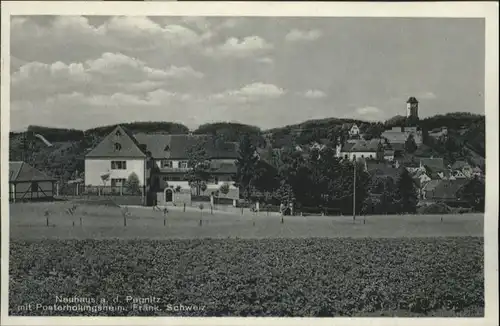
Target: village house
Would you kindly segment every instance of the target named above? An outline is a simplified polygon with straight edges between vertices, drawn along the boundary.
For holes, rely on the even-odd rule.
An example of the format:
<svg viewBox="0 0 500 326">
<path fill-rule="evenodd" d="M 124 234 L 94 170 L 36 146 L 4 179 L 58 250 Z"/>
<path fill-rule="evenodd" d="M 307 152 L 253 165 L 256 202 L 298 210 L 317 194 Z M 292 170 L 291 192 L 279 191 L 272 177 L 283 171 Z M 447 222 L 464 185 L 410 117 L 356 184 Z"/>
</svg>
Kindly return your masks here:
<svg viewBox="0 0 500 326">
<path fill-rule="evenodd" d="M 457 179 L 453 174 L 451 170 L 447 169 L 446 169 L 442 171 L 437 173 L 438 177 L 442 180 L 455 180 Z"/>
<path fill-rule="evenodd" d="M 473 169 L 467 162 L 463 161 L 457 161 L 451 166 L 451 170 L 453 171 L 455 177 L 459 177 L 463 176 L 465 178 L 472 178 L 473 174 Z"/>
<path fill-rule="evenodd" d="M 109 134 L 85 156 L 85 187 L 97 186 L 106 188 L 107 187 L 122 187 L 133 172 L 138 178 L 139 187 L 145 192 L 149 190 L 149 181 L 151 169 L 148 165 L 148 157 L 144 148 L 142 148 L 133 135 L 120 126 L 118 126 Z"/>
<path fill-rule="evenodd" d="M 395 158 L 395 151 L 391 149 L 387 149 L 385 150 L 384 151 L 384 160 L 392 162 Z"/>
<path fill-rule="evenodd" d="M 215 188 L 224 182 L 228 182 L 232 184 L 232 177 L 236 172 L 236 168 L 235 161 L 238 157 L 236 144 L 232 143 L 216 143 L 210 136 L 204 135 L 179 135 L 151 134 L 139 133 L 134 136 L 139 143 L 144 145 L 151 154 L 154 164 L 153 173 L 151 183 L 155 188 L 164 189 L 168 186 L 178 187 L 179 186 L 183 189 L 190 189 L 189 183 L 186 178 L 186 174 L 191 169 L 188 165 L 188 149 L 199 143 L 203 143 L 205 151 L 210 160 L 210 173 L 212 177 L 207 183 L 208 188 Z"/>
<path fill-rule="evenodd" d="M 18 201 L 33 200 L 48 200 L 53 198 L 56 194 L 56 180 L 28 164 L 21 161 L 9 162 L 9 199 L 14 202 Z"/>
<path fill-rule="evenodd" d="M 428 183 L 424 189 L 424 198 L 426 201 L 439 202 L 456 202 L 460 200 L 458 193 L 462 187 L 466 184 L 467 180 L 463 179 L 458 180 L 433 180 Z"/>
<path fill-rule="evenodd" d="M 394 163 L 395 165 L 404 167 L 410 174 L 412 174 L 421 169 L 420 163 L 419 161 L 414 155 L 410 154 L 406 154 L 401 156 L 396 159 Z"/>
<path fill-rule="evenodd" d="M 422 144 L 422 133 L 420 129 L 416 127 L 393 127 L 392 129 L 384 131 L 381 135 L 381 137 L 387 140 L 391 144 L 405 144 L 410 135 L 412 135 L 416 145 L 419 146 Z"/>
<path fill-rule="evenodd" d="M 198 143 L 203 142 L 205 150 L 210 161 L 210 173 L 211 177 L 206 184 L 208 188 L 204 191 L 209 193 L 218 189 L 222 183 L 229 183 L 231 197 L 239 197 L 239 190 L 233 186 L 232 177 L 236 172 L 235 160 L 237 156 L 236 144 L 216 142 L 212 137 L 205 135 L 182 135 L 148 134 L 142 133 L 132 134 L 120 126 L 118 126 L 85 156 L 85 187 L 95 186 L 115 188 L 122 188 L 133 173 L 138 177 L 139 185 L 144 196 L 159 193 L 164 193 L 168 189 L 192 190 L 186 175 L 190 170 L 188 159 L 188 149 Z M 168 194 L 172 195 L 173 190 Z"/>
<path fill-rule="evenodd" d="M 396 182 L 402 170 L 398 167 L 394 167 L 389 164 L 383 162 L 369 161 L 366 164 L 366 168 L 371 177 L 383 177 L 392 178 L 394 182 Z"/>
<path fill-rule="evenodd" d="M 345 158 L 347 159 L 354 160 L 358 158 L 378 160 L 382 160 L 384 155 L 384 150 L 383 145 L 381 139 L 373 139 L 369 141 L 363 140 L 359 140 L 354 143 L 347 143 L 342 147 L 339 143 L 336 148 L 336 153 L 337 157 Z"/>
<path fill-rule="evenodd" d="M 360 128 L 356 125 L 358 124 L 353 124 L 349 131 L 349 135 L 351 138 L 357 136 L 361 135 L 360 134 Z"/>
</svg>

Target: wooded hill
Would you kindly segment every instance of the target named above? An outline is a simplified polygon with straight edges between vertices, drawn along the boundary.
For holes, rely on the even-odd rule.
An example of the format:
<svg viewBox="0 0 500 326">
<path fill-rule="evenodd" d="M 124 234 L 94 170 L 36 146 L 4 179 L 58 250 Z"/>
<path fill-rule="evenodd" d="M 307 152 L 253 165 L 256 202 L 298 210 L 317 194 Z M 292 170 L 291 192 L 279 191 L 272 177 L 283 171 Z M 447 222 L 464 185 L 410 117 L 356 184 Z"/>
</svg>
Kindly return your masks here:
<svg viewBox="0 0 500 326">
<path fill-rule="evenodd" d="M 93 147 L 117 125 L 109 125 L 85 130 L 65 129 L 36 126 L 30 126 L 27 133 L 10 133 L 10 161 L 23 160 L 59 179 L 66 180 L 80 176 L 84 169 L 84 157 L 86 152 Z M 377 138 L 385 129 L 406 124 L 406 117 L 396 116 L 384 122 L 368 122 L 359 120 L 330 118 L 306 121 L 298 124 L 265 130 L 249 125 L 225 122 L 205 124 L 192 132 L 196 134 L 211 134 L 226 141 L 238 142 L 244 133 L 249 135 L 255 147 L 265 151 L 274 148 L 281 148 L 318 142 L 331 145 L 344 141 L 351 124 L 356 123 L 367 138 Z M 462 159 L 480 161 L 485 157 L 485 116 L 466 113 L 450 113 L 443 115 L 438 115 L 420 120 L 418 124 L 425 133 L 444 126 L 448 127 L 449 137 L 444 141 L 429 140 L 420 152 L 424 155 L 439 155 L 451 160 Z M 166 122 L 134 122 L 121 124 L 133 133 L 143 132 L 152 133 L 186 134 L 190 132 L 188 127 L 178 123 Z M 49 147 L 32 137 L 38 133 L 54 145 Z M 27 142 L 23 139 L 28 135 Z"/>
</svg>

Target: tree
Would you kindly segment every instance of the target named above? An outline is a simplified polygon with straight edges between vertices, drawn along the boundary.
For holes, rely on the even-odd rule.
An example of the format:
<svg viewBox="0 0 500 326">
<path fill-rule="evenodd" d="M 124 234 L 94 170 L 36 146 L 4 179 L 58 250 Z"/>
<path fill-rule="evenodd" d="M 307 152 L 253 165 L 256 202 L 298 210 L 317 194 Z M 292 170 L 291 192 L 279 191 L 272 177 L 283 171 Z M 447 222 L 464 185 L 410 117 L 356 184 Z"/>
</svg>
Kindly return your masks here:
<svg viewBox="0 0 500 326">
<path fill-rule="evenodd" d="M 411 134 L 410 134 L 405 142 L 404 148 L 405 146 L 405 152 L 408 153 L 413 154 L 417 149 L 418 148 L 413 135 Z"/>
<path fill-rule="evenodd" d="M 196 188 L 197 192 L 197 195 L 200 195 L 200 191 L 204 191 L 200 188 L 209 180 L 211 176 L 210 169 L 210 158 L 206 150 L 205 142 L 199 142 L 189 148 L 187 152 L 189 172 L 188 172 L 187 176 L 190 186 Z"/>
<path fill-rule="evenodd" d="M 230 189 L 229 184 L 225 183 L 223 184 L 219 187 L 220 194 L 221 192 L 223 195 L 227 195 L 229 193 Z"/>
<path fill-rule="evenodd" d="M 126 182 L 125 187 L 129 193 L 135 195 L 140 193 L 141 192 L 140 187 L 140 182 L 138 177 L 136 173 L 134 172 L 132 172 L 129 176 Z"/>
<path fill-rule="evenodd" d="M 257 162 L 256 167 L 256 175 L 253 184 L 258 191 L 271 192 L 275 190 L 279 187 L 278 170 L 272 165 L 261 159 Z"/>
<path fill-rule="evenodd" d="M 286 206 L 291 203 L 295 202 L 295 197 L 291 185 L 286 182 L 287 181 L 282 181 L 280 186 L 277 191 L 276 196 L 279 201 Z"/>
<path fill-rule="evenodd" d="M 417 193 L 415 187 L 414 181 L 409 173 L 406 169 L 402 169 L 402 170 L 396 183 L 396 191 L 395 195 L 396 199 L 396 204 L 399 212 L 404 213 L 415 213 L 417 204 Z"/>
<path fill-rule="evenodd" d="M 375 123 L 377 124 L 372 124 L 368 125 L 365 132 L 364 131 L 364 136 L 365 140 L 380 138 L 384 130 L 384 128 L 383 124 L 379 123 Z"/>
<path fill-rule="evenodd" d="M 467 201 L 472 208 L 477 211 L 484 211 L 485 199 L 485 185 L 484 180 L 477 176 L 467 182 L 457 193 L 457 197 L 463 200 Z"/>
<path fill-rule="evenodd" d="M 239 145 L 239 155 L 235 163 L 237 167 L 237 172 L 234 179 L 239 186 L 243 191 L 244 196 L 248 202 L 250 198 L 252 186 L 256 178 L 257 166 L 259 159 L 258 155 L 257 155 L 255 146 L 252 143 L 250 138 L 248 134 L 244 134 L 241 139 Z"/>
</svg>

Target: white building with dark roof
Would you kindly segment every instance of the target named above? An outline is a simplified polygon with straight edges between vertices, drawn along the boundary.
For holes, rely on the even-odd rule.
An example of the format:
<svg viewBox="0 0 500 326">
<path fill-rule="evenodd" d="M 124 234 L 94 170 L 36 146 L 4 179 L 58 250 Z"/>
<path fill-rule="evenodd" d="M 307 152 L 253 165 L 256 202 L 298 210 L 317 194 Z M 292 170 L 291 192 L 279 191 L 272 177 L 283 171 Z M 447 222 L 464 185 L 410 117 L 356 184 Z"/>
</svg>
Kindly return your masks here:
<svg viewBox="0 0 500 326">
<path fill-rule="evenodd" d="M 121 126 L 118 126 L 109 134 L 93 149 L 85 157 L 85 184 L 86 188 L 98 186 L 99 190 L 122 194 L 123 189 L 129 177 L 133 174 L 137 175 L 142 194 L 162 193 L 166 190 L 179 188 L 190 193 L 191 188 L 187 176 L 190 170 L 188 153 L 190 148 L 197 144 L 202 144 L 210 163 L 209 173 L 211 177 L 206 182 L 208 194 L 215 191 L 224 183 L 228 183 L 231 192 L 225 196 L 239 198 L 239 190 L 235 187 L 232 178 L 236 172 L 235 160 L 238 156 L 237 144 L 228 142 L 221 142 L 208 135 L 196 135 L 180 134 L 176 135 L 160 134 L 131 133 Z"/>
<path fill-rule="evenodd" d="M 371 159 L 382 159 L 384 155 L 384 150 L 381 139 L 373 139 L 369 141 L 363 140 L 359 140 L 353 143 L 346 143 L 343 147 L 338 144 L 336 151 L 337 157 L 353 160 L 361 158 L 370 160 Z"/>
</svg>

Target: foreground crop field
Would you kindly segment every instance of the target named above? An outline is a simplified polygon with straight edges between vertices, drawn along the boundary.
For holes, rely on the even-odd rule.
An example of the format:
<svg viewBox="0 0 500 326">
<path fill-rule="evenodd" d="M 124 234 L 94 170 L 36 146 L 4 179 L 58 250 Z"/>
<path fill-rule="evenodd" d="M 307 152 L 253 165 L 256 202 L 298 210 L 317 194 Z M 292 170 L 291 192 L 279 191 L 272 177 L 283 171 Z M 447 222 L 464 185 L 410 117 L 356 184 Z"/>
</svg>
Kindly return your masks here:
<svg viewBox="0 0 500 326">
<path fill-rule="evenodd" d="M 10 269 L 9 308 L 12 315 L 154 315 L 197 316 L 397 316 L 429 315 L 452 316 L 482 316 L 484 310 L 483 238 L 479 237 L 356 239 L 352 238 L 334 239 L 205 239 L 152 241 L 140 240 L 46 240 L 34 241 L 12 240 L 10 244 Z M 97 302 L 80 304 L 80 306 L 94 307 L 94 312 L 54 307 L 56 296 L 64 298 L 86 298 Z M 127 296 L 138 298 L 157 297 L 159 301 L 147 305 L 127 303 Z M 113 306 L 101 311 L 96 306 Z"/>
<path fill-rule="evenodd" d="M 229 238 L 299 238 L 322 237 L 336 238 L 340 237 L 373 238 L 381 238 L 459 236 L 483 236 L 484 214 L 444 215 L 371 216 L 359 217 L 354 225 L 350 216 L 286 216 L 282 224 L 280 216 L 262 213 L 258 217 L 245 210 L 244 215 L 214 211 L 212 215 L 208 209 L 202 212 L 194 208 L 189 208 L 185 212 L 179 208 L 171 208 L 165 221 L 162 212 L 154 211 L 150 208 L 129 208 L 129 214 L 126 218 L 126 226 L 119 206 L 79 204 L 73 215 L 68 215 L 65 211 L 74 204 L 70 202 L 58 202 L 56 203 L 31 203 L 10 205 L 10 239 L 38 240 L 43 239 L 154 239 L 158 240 L 167 239 Z"/>
</svg>

